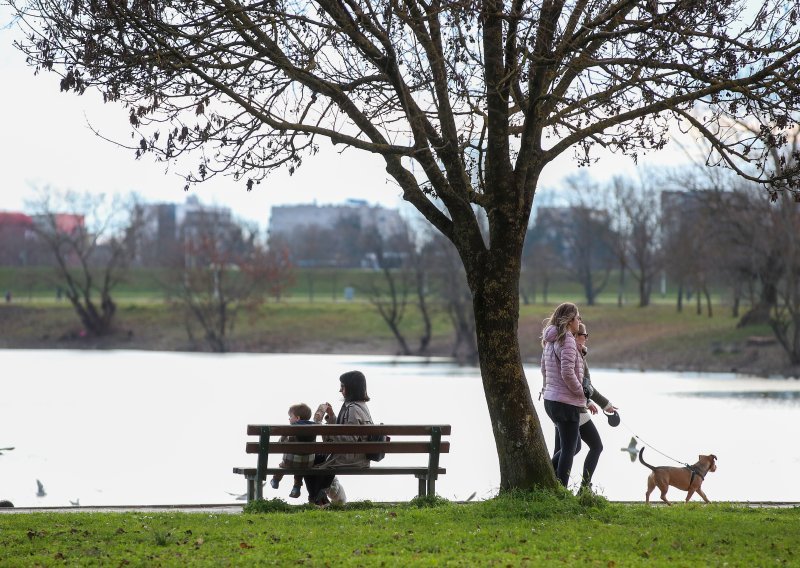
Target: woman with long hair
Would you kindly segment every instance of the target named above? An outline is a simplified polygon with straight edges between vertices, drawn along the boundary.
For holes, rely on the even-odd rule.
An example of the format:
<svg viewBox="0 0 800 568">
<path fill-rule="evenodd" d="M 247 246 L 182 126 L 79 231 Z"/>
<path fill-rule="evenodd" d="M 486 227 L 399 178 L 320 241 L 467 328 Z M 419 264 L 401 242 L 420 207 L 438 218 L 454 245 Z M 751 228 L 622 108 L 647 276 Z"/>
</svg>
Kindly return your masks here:
<svg viewBox="0 0 800 568">
<path fill-rule="evenodd" d="M 546 413 L 554 423 L 556 431 L 556 443 L 562 448 L 554 462 L 556 476 L 564 487 L 567 487 L 575 451 L 579 437 L 579 417 L 582 409 L 586 407 L 586 398 L 583 391 L 582 380 L 584 371 L 583 360 L 579 353 L 575 337 L 579 329 L 581 318 L 577 306 L 572 303 L 561 303 L 545 321 L 541 338 L 543 350 L 541 365 L 543 384 L 542 394 Z"/>
<path fill-rule="evenodd" d="M 345 424 L 373 424 L 369 410 L 366 404 L 370 399 L 367 393 L 366 379 L 363 373 L 359 371 L 349 371 L 340 376 L 340 392 L 344 400 L 338 415 L 334 412 L 330 403 L 325 403 L 320 406 L 314 417 L 315 422 L 320 422 L 324 416 L 326 423 Z M 317 455 L 315 462 L 315 467 L 331 469 L 346 467 L 350 468 L 357 467 L 369 468 L 370 461 L 365 454 L 332 454 L 330 455 Z M 334 480 L 335 474 L 327 475 L 305 476 L 304 479 L 309 497 L 309 502 L 321 506 L 329 505 L 327 492 Z M 323 436 L 323 440 L 346 442 L 363 441 L 356 436 L 337 435 L 339 436 Z"/>
<path fill-rule="evenodd" d="M 594 403 L 602 408 L 606 412 L 612 413 L 617 411 L 617 407 L 613 406 L 609 400 L 596 390 L 591 382 L 589 369 L 585 359 L 588 353 L 588 332 L 585 324 L 581 323 L 575 336 L 578 350 L 583 362 L 584 373 L 582 383 L 585 397 L 587 397 L 586 405 L 581 411 L 579 418 L 579 439 L 573 454 L 577 454 L 581 449 L 581 439 L 589 449 L 584 462 L 581 480 L 580 490 L 591 489 L 591 481 L 603 449 L 603 445 L 598 431 L 591 419 L 591 414 L 597 414 L 598 410 Z M 552 459 L 554 470 L 557 466 L 562 449 L 559 436 L 557 434 L 554 455 Z"/>
</svg>

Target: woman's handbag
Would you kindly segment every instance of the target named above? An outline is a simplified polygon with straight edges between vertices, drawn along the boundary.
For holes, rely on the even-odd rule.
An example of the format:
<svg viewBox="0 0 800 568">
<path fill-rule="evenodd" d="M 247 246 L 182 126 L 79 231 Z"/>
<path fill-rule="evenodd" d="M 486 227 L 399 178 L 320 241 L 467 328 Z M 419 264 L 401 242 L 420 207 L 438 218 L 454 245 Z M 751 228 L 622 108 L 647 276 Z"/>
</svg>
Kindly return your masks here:
<svg viewBox="0 0 800 568">
<path fill-rule="evenodd" d="M 367 441 L 372 442 L 386 442 L 390 441 L 390 437 L 386 435 L 380 435 L 375 434 L 367 436 Z M 371 461 L 378 462 L 385 458 L 385 453 L 369 453 L 365 455 Z"/>
</svg>

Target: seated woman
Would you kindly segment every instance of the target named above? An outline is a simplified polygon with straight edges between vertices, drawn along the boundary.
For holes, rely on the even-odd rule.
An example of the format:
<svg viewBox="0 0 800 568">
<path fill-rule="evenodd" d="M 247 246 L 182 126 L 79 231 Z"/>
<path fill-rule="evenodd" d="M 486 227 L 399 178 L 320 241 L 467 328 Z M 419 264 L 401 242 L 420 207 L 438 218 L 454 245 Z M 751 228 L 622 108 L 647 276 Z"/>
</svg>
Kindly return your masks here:
<svg viewBox="0 0 800 568">
<path fill-rule="evenodd" d="M 315 421 L 321 421 L 323 417 L 327 423 L 346 424 L 373 424 L 366 402 L 370 400 L 367 391 L 366 379 L 363 373 L 359 371 L 350 371 L 340 376 L 340 392 L 344 398 L 344 402 L 337 416 L 329 402 L 321 404 L 314 417 Z M 370 461 L 365 454 L 333 454 L 329 455 L 317 455 L 315 461 L 315 467 L 323 468 L 360 467 L 366 468 L 370 466 Z M 329 505 L 329 501 L 326 492 L 333 482 L 335 475 L 329 475 L 305 476 L 304 480 L 308 491 L 308 502 L 321 506 Z M 323 436 L 323 440 L 328 441 L 353 442 L 362 440 L 356 436 Z"/>
</svg>

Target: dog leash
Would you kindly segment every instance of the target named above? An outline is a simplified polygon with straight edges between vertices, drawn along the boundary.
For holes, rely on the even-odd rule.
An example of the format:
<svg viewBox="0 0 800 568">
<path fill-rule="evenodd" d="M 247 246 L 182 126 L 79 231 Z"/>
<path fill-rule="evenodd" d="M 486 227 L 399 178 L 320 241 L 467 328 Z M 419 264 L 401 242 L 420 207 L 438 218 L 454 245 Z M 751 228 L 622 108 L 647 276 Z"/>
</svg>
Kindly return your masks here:
<svg viewBox="0 0 800 568">
<path fill-rule="evenodd" d="M 631 433 L 633 437 L 644 445 L 644 446 L 649 447 L 654 451 L 669 459 L 687 467 L 691 469 L 691 466 L 687 463 L 676 459 L 660 451 L 656 447 L 649 443 L 644 440 L 633 431 L 624 421 L 620 420 L 620 423 Z"/>
</svg>

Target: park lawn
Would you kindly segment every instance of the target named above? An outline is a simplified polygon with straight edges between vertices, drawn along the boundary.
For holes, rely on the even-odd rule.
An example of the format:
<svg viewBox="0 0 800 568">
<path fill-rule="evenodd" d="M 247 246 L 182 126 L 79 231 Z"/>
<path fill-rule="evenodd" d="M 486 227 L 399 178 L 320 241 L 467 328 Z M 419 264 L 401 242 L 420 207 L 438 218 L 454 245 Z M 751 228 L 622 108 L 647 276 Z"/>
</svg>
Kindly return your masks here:
<svg viewBox="0 0 800 568">
<path fill-rule="evenodd" d="M 357 566 L 464 566 L 487 565 L 518 566 L 736 566 L 799 565 L 800 555 L 795 545 L 800 534 L 800 508 L 749 508 L 743 505 L 690 503 L 669 507 L 609 503 L 600 497 L 582 502 L 573 496 L 517 493 L 483 502 L 460 504 L 442 502 L 429 508 L 410 504 L 386 505 L 359 503 L 336 509 L 320 510 L 288 506 L 289 511 L 247 514 L 179 513 L 40 513 L 0 515 L 0 545 L 3 566 L 49 566 L 72 565 L 103 566 L 260 565 Z"/>
</svg>

